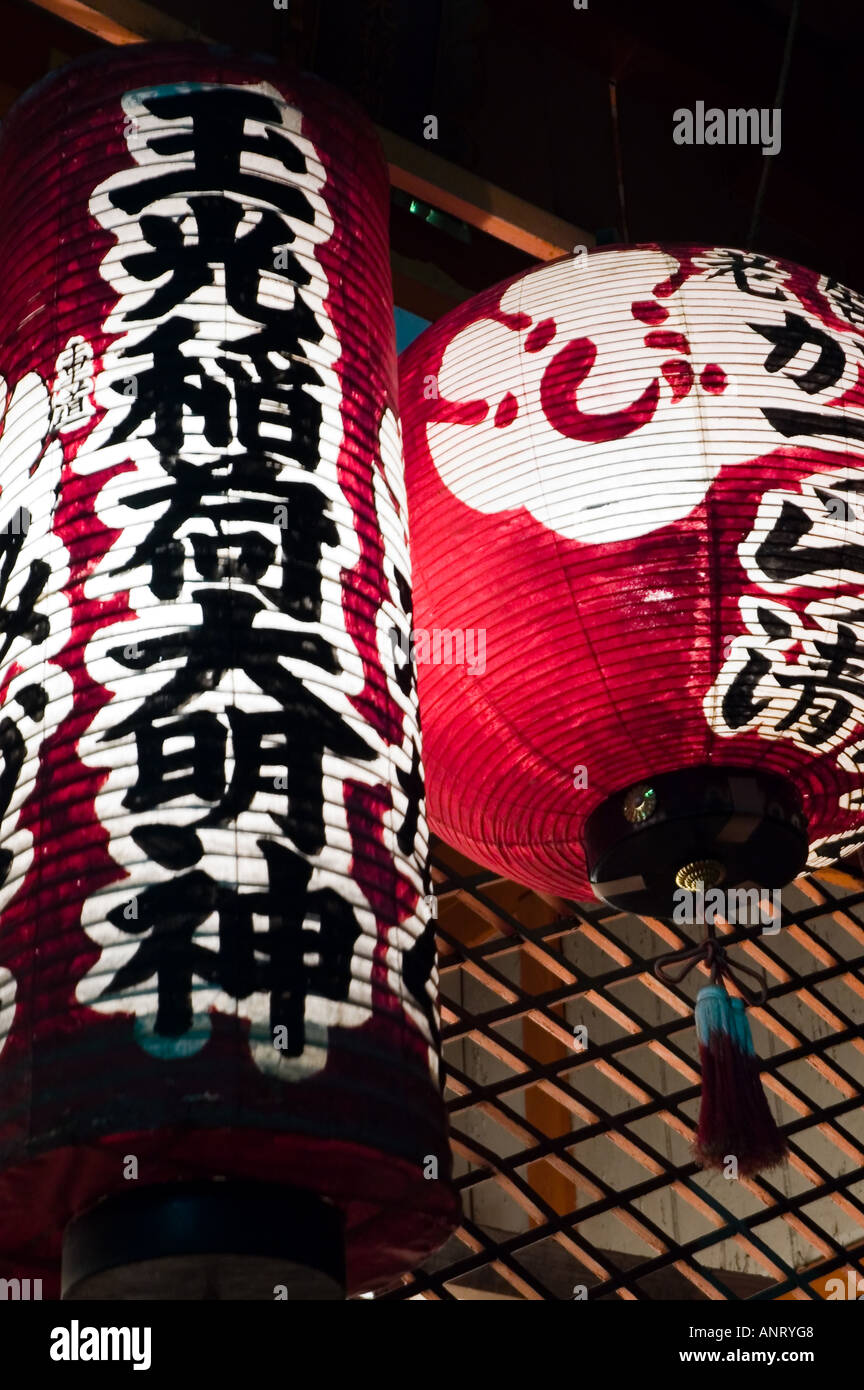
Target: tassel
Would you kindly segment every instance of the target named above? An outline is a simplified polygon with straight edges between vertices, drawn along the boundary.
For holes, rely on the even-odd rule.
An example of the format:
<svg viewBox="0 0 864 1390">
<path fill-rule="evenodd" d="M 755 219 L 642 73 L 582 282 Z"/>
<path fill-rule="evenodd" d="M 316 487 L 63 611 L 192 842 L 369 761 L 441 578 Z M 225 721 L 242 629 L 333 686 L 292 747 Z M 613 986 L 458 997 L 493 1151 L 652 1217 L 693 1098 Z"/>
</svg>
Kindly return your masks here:
<svg viewBox="0 0 864 1390">
<path fill-rule="evenodd" d="M 711 984 L 699 990 L 695 1010 L 695 1018 L 702 1073 L 702 1096 L 694 1153 L 704 1168 L 724 1169 L 729 1156 L 736 1157 L 738 1175 L 747 1176 L 778 1165 L 787 1154 L 787 1145 L 771 1114 L 761 1082 L 759 1067 L 743 1000 L 729 996 L 723 984 Z"/>
</svg>

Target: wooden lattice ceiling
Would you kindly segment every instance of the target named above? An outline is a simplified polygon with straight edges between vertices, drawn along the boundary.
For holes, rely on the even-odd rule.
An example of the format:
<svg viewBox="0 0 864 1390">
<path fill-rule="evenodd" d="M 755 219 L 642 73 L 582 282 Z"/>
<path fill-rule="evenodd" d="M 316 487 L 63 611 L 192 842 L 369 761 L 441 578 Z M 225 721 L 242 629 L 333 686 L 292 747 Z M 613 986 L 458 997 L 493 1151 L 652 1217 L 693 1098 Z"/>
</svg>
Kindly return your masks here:
<svg viewBox="0 0 864 1390">
<path fill-rule="evenodd" d="M 864 885 L 846 872 L 803 877 L 783 893 L 783 928 L 777 935 L 717 923 L 735 958 L 763 970 L 769 987 L 766 1006 L 749 1011 L 766 1092 L 791 1146 L 788 1164 L 756 1179 L 733 1179 L 700 1170 L 689 1153 L 701 1094 L 692 1004 L 703 975 L 696 969 L 676 988 L 657 981 L 650 968 L 657 956 L 687 944 L 700 930 L 627 915 L 601 904 L 571 904 L 515 886 L 438 844 L 433 860 L 438 897 L 443 1040 L 456 1176 L 463 1200 L 464 1224 L 441 1252 L 384 1298 L 673 1299 L 821 1298 L 828 1278 L 853 1268 L 864 1276 Z"/>
</svg>

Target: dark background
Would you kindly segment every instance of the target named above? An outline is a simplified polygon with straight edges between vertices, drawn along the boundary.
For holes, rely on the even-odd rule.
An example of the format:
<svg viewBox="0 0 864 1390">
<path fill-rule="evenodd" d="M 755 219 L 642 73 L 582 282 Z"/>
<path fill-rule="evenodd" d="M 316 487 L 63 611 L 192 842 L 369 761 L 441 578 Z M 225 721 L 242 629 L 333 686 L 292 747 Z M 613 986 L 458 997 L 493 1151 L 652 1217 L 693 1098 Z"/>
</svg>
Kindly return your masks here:
<svg viewBox="0 0 864 1390">
<path fill-rule="evenodd" d="M 588 10 L 574 10 L 572 0 L 291 0 L 280 10 L 266 0 L 168 0 L 156 7 L 219 40 L 295 60 L 350 92 L 378 123 L 608 241 L 627 240 L 707 241 L 745 246 L 764 160 L 758 147 L 674 145 L 672 112 L 679 107 L 773 107 L 793 0 L 725 0 L 709 6 L 686 0 L 588 0 Z M 864 5 L 847 0 L 801 0 L 782 108 L 782 147 L 771 166 L 754 248 L 801 262 L 864 289 L 860 203 L 864 86 Z M 22 0 L 0 0 L 5 40 L 0 57 L 0 110 L 52 66 L 102 43 Z M 392 240 L 395 252 L 433 264 L 470 293 L 529 263 L 528 257 L 473 230 L 462 240 L 413 216 L 395 201 Z M 624 208 L 620 205 L 609 84 L 617 81 Z M 438 141 L 423 141 L 423 119 L 431 113 L 438 117 Z"/>
</svg>

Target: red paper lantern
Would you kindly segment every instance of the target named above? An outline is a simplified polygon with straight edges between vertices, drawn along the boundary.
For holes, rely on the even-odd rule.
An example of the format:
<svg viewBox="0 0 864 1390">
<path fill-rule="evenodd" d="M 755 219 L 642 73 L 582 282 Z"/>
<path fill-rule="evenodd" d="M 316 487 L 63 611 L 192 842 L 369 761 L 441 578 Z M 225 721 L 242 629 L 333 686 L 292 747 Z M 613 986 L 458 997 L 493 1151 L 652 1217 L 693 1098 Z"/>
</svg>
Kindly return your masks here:
<svg viewBox="0 0 864 1390">
<path fill-rule="evenodd" d="M 605 249 L 532 269 L 471 299 L 431 327 L 403 353 L 400 390 L 415 583 L 415 631 L 431 827 L 451 844 L 529 886 L 581 900 L 591 892 L 636 911 L 669 912 L 676 884 L 779 887 L 804 866 L 823 866 L 864 843 L 864 297 L 815 272 L 773 258 L 727 248 L 650 245 Z"/>
<path fill-rule="evenodd" d="M 45 1277 L 45 1297 L 56 1292 L 61 1236 L 68 1222 L 108 1195 L 127 1194 L 123 1214 L 76 1232 L 72 1279 L 101 1277 L 99 1267 L 179 1252 L 148 1233 L 163 1184 L 213 1179 L 269 1181 L 268 1218 L 246 1188 L 232 1214 L 259 1212 L 238 1254 L 315 1262 L 279 1239 L 298 1217 L 288 1186 L 308 1196 L 307 1246 L 316 1227 L 329 1252 L 319 1271 L 338 1283 L 337 1225 L 344 1222 L 349 1289 L 391 1279 L 443 1240 L 456 1213 L 437 1075 L 436 985 L 415 685 L 389 658 L 410 604 L 387 231 L 388 183 L 372 127 L 350 103 L 314 79 L 196 44 L 110 51 L 73 65 L 31 90 L 4 124 L 0 164 L 0 249 L 7 276 L 0 312 L 0 366 L 5 388 L 0 457 L 3 490 L 0 979 L 0 1274 Z M 221 1202 L 213 1186 L 167 1193 L 206 1226 Z"/>
</svg>

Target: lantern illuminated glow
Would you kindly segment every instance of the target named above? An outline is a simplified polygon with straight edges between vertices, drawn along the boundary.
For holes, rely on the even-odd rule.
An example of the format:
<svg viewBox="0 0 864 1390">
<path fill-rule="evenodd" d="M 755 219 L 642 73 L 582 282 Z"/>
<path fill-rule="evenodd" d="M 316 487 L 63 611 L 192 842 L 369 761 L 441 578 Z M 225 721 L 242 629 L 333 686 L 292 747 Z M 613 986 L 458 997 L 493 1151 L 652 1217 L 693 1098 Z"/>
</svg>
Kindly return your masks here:
<svg viewBox="0 0 864 1390">
<path fill-rule="evenodd" d="M 0 455 L 4 522 L 24 508 L 28 522 L 4 536 L 0 937 L 0 1252 L 55 1282 L 63 1227 L 77 1216 L 71 1284 L 94 1291 L 120 1264 L 213 1253 L 201 1231 L 235 1204 L 228 1225 L 272 1283 L 274 1258 L 338 1288 L 345 1257 L 351 1289 L 390 1279 L 444 1238 L 455 1214 L 437 1075 L 436 993 L 416 691 L 411 670 L 394 668 L 392 635 L 409 627 L 410 593 L 386 230 L 387 178 L 370 126 L 340 95 L 267 64 L 196 44 L 111 51 L 73 65 L 32 90 L 5 123 L 0 158 L 0 244 L 11 278 L 0 311 L 0 366 L 6 385 Z M 187 1249 L 168 1249 L 159 1193 L 199 1223 Z M 109 1224 L 86 1213 L 111 1195 L 121 1203 Z M 128 1158 L 147 1200 L 130 1210 Z M 270 1223 L 246 1185 L 267 1183 Z M 440 1181 L 423 1178 L 434 1154 Z"/>
<path fill-rule="evenodd" d="M 669 915 L 675 891 L 700 868 L 727 886 L 779 887 L 805 866 L 821 867 L 864 844 L 864 501 L 864 298 L 829 278 L 772 257 L 728 248 L 649 246 L 605 249 L 532 269 L 460 306 L 423 333 L 402 355 L 400 384 L 418 627 L 485 632 L 486 668 L 481 677 L 455 663 L 419 665 L 431 825 L 449 844 L 529 886 L 579 900 L 591 892 L 631 910 Z"/>
</svg>

